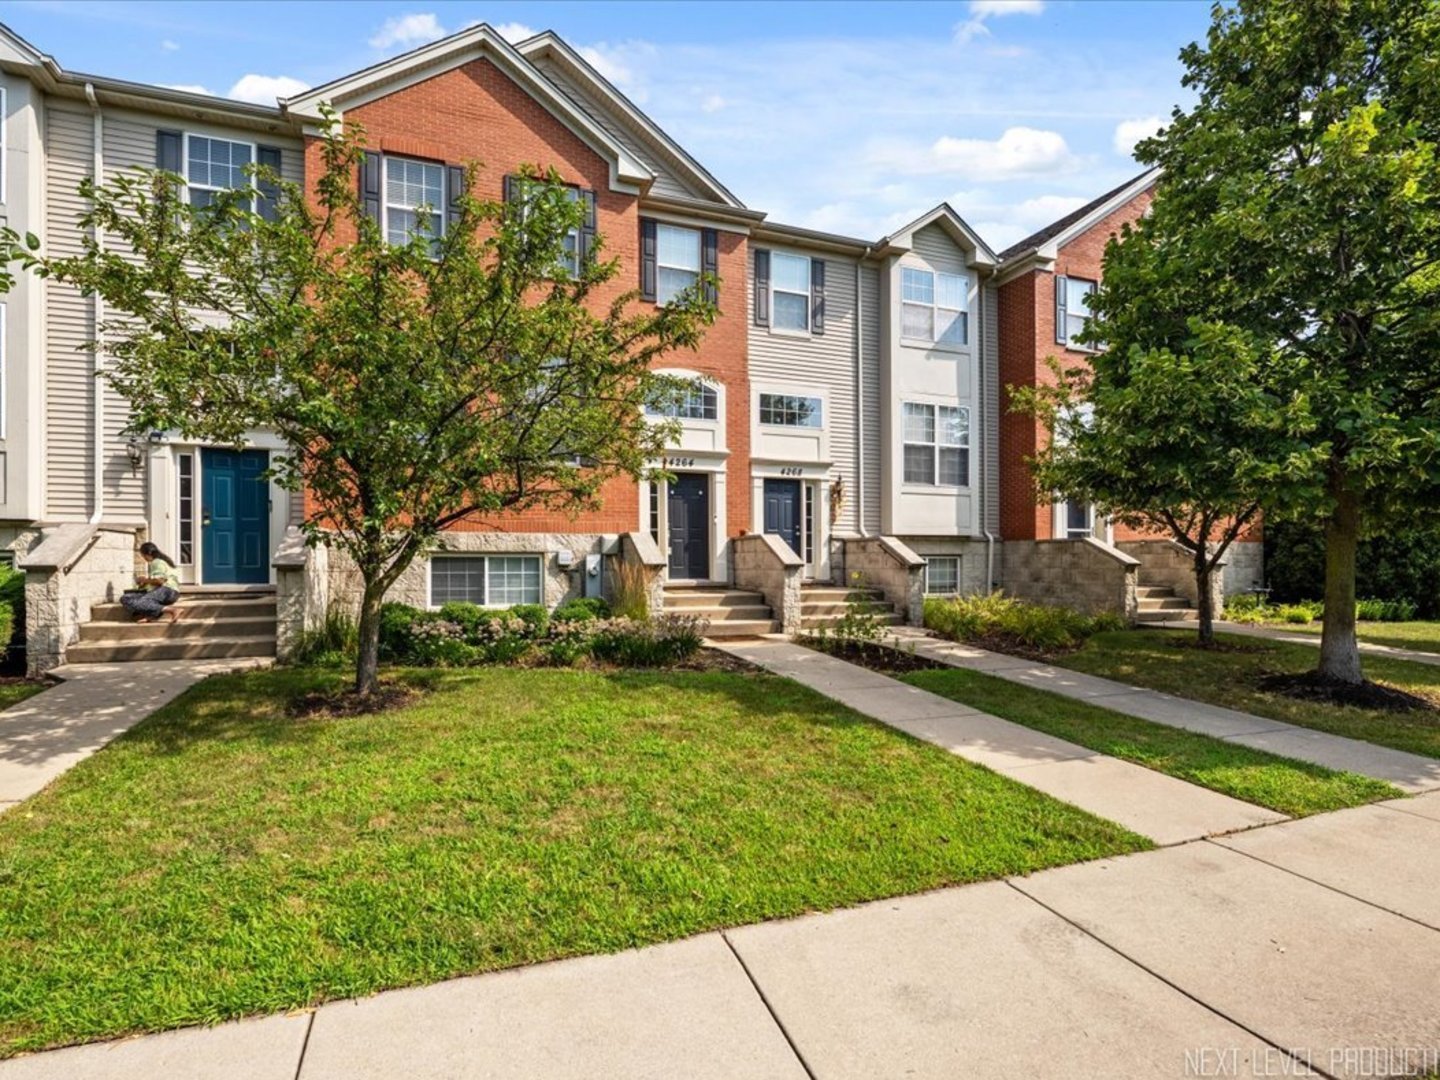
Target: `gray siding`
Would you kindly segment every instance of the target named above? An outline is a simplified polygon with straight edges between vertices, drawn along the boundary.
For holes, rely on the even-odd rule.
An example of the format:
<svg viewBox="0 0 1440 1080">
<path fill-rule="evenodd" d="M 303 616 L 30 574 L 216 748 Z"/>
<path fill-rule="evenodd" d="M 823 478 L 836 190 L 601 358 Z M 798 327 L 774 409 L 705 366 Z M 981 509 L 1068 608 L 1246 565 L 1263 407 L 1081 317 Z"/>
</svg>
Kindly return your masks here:
<svg viewBox="0 0 1440 1080">
<path fill-rule="evenodd" d="M 48 281 L 45 286 L 45 459 L 46 515 L 57 519 L 82 519 L 89 515 L 92 480 L 93 381 L 90 354 L 81 350 L 94 336 L 92 305 L 73 288 Z M 86 207 L 76 191 L 81 180 L 91 174 L 93 166 L 93 120 L 90 113 L 51 104 L 48 108 L 44 130 L 47 161 L 45 249 L 55 255 L 80 254 L 82 235 L 75 223 Z"/>
<path fill-rule="evenodd" d="M 864 533 L 875 535 L 881 532 L 882 433 L 881 368 L 881 322 L 879 269 L 874 267 L 864 267 L 861 276 L 862 365 L 863 395 L 862 436 L 864 442 L 865 473 L 864 478 Z"/>
<path fill-rule="evenodd" d="M 657 175 L 650 192 L 661 197 L 696 199 L 706 197 L 686 186 L 673 175 L 660 154 L 630 122 L 619 116 L 615 116 L 592 100 L 551 61 L 537 58 L 535 65 L 571 102 L 628 151 Z"/>
<path fill-rule="evenodd" d="M 958 249 L 948 234 L 938 225 L 931 224 L 917 231 L 913 237 L 913 251 L 928 265 L 938 270 L 968 273 L 964 253 Z"/>
</svg>

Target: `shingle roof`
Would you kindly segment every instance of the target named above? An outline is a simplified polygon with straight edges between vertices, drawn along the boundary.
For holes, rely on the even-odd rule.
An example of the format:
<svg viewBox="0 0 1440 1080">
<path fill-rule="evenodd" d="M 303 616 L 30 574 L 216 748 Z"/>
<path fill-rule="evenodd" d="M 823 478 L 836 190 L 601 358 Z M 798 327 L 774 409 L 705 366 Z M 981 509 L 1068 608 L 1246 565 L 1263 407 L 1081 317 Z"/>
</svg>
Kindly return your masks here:
<svg viewBox="0 0 1440 1080">
<path fill-rule="evenodd" d="M 1147 170 L 1114 188 L 1000 252 L 997 258 L 1003 263 L 1019 255 L 1034 251 L 1078 221 L 1082 219 L 1154 171 Z"/>
</svg>

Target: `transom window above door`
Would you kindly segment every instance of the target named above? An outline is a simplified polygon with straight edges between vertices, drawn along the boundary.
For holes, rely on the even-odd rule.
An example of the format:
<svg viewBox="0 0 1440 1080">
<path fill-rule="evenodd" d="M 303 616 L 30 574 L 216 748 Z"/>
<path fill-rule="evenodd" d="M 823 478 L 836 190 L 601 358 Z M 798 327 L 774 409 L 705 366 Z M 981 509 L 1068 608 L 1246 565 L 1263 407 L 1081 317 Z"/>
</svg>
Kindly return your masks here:
<svg viewBox="0 0 1440 1080">
<path fill-rule="evenodd" d="M 656 302 L 663 305 L 676 299 L 699 280 L 702 264 L 700 230 L 660 223 L 656 227 Z"/>
<path fill-rule="evenodd" d="M 385 230 L 388 243 L 404 246 L 414 236 L 422 233 L 431 238 L 432 247 L 437 249 L 443 232 L 444 184 L 444 166 L 435 163 L 395 157 L 385 157 Z"/>
<path fill-rule="evenodd" d="M 901 328 L 902 338 L 934 344 L 961 346 L 968 344 L 968 301 L 969 281 L 967 276 L 902 266 L 902 293 Z"/>
<path fill-rule="evenodd" d="M 254 161 L 254 148 L 251 144 L 199 135 L 187 134 L 186 139 L 186 177 L 190 203 L 197 206 L 211 206 L 218 192 L 248 188 L 251 182 L 245 171 Z"/>
<path fill-rule="evenodd" d="M 717 389 L 696 378 L 683 393 L 647 405 L 645 410 L 648 415 L 680 419 L 713 421 L 718 419 L 718 394 Z"/>
</svg>

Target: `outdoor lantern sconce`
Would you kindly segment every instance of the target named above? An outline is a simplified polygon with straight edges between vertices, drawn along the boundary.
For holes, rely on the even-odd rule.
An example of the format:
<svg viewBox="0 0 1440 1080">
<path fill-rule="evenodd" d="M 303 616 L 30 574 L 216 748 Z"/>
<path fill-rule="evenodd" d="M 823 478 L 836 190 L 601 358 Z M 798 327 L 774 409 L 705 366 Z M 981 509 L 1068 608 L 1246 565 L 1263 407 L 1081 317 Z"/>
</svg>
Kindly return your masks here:
<svg viewBox="0 0 1440 1080">
<path fill-rule="evenodd" d="M 144 443 L 140 438 L 133 436 L 126 442 L 126 454 L 132 470 L 132 474 L 138 474 L 144 455 Z"/>
</svg>

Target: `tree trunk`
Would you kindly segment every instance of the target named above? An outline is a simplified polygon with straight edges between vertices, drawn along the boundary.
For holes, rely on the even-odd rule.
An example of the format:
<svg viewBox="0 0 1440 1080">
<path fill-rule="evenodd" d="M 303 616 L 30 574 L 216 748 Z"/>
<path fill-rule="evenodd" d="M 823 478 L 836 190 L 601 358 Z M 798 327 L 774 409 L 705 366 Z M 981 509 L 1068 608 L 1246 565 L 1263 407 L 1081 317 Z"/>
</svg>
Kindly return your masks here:
<svg viewBox="0 0 1440 1080">
<path fill-rule="evenodd" d="M 355 691 L 358 696 L 365 697 L 372 693 L 378 685 L 378 662 L 380 619 L 380 610 L 384 596 L 384 590 L 378 582 L 367 582 L 363 592 L 358 633 L 359 639 Z"/>
<path fill-rule="evenodd" d="M 1194 573 L 1197 590 L 1198 632 L 1198 642 L 1203 648 L 1214 645 L 1214 610 L 1211 586 L 1213 567 L 1207 551 L 1207 545 L 1202 541 L 1201 546 L 1194 556 Z"/>
<path fill-rule="evenodd" d="M 1336 503 L 1325 525 L 1325 579 L 1322 638 L 1317 673 L 1327 679 L 1354 684 L 1364 682 L 1356 635 L 1356 561 L 1361 522 L 1361 509 L 1359 494 L 1351 489 L 1343 472 L 1336 471 L 1331 473 L 1327 486 Z"/>
</svg>

